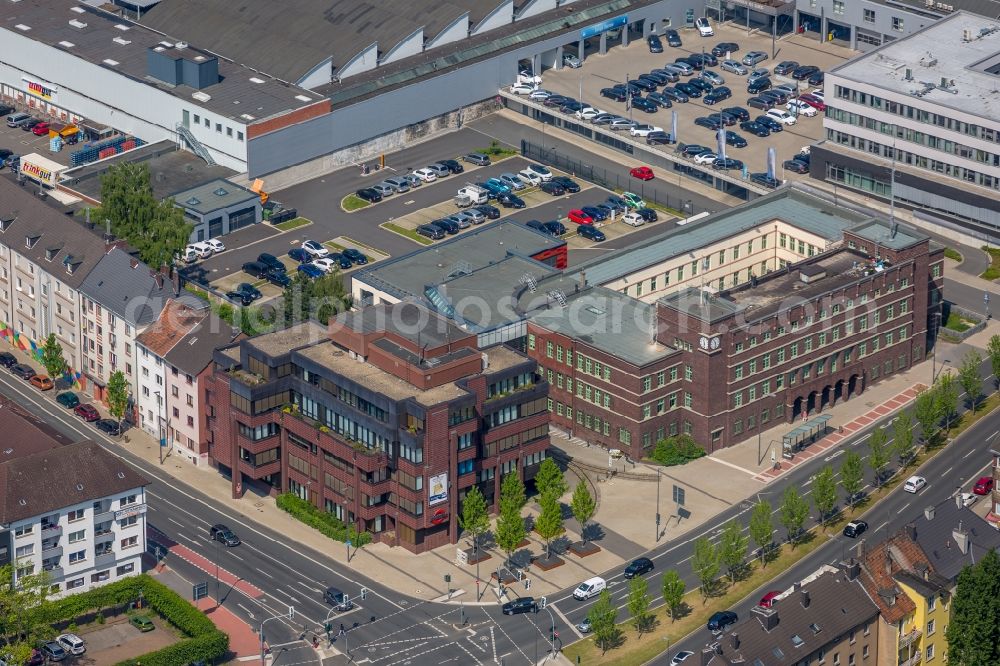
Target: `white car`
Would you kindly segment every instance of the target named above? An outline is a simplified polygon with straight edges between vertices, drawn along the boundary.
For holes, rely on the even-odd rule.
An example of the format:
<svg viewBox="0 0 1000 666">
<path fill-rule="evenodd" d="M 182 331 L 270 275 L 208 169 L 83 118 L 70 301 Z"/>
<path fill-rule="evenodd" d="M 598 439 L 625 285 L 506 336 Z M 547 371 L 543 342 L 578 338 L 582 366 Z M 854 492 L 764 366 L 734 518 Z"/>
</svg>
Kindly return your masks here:
<svg viewBox="0 0 1000 666">
<path fill-rule="evenodd" d="M 671 659 L 670 666 L 681 666 L 688 658 L 693 656 L 695 654 L 690 651 L 680 651 Z"/>
<path fill-rule="evenodd" d="M 74 655 L 82 655 L 86 650 L 85 642 L 78 636 L 72 633 L 66 633 L 58 636 L 56 642 L 66 651 Z"/>
<path fill-rule="evenodd" d="M 188 247 L 194 250 L 201 259 L 206 259 L 212 256 L 213 252 L 212 246 L 205 242 L 198 242 L 189 245 Z"/>
<path fill-rule="evenodd" d="M 769 117 L 785 125 L 792 125 L 796 124 L 796 118 L 786 111 L 779 109 L 771 109 L 765 114 Z"/>
<path fill-rule="evenodd" d="M 332 259 L 328 257 L 314 259 L 311 263 L 322 270 L 327 273 L 331 273 L 338 269 L 338 264 Z"/>
<path fill-rule="evenodd" d="M 631 226 L 638 227 L 644 225 L 646 221 L 636 212 L 632 211 L 627 213 L 622 217 L 622 221 L 626 224 Z"/>
<path fill-rule="evenodd" d="M 706 152 L 695 156 L 693 160 L 696 164 L 709 165 L 713 163 L 719 157 L 716 153 L 712 152 Z"/>
<path fill-rule="evenodd" d="M 928 484 L 925 478 L 917 475 L 913 475 L 906 480 L 903 487 L 904 491 L 915 494 L 925 487 Z"/>
<path fill-rule="evenodd" d="M 553 176 L 552 172 L 545 166 L 537 164 L 531 164 L 525 169 L 536 174 L 541 178 L 542 182 L 547 182 L 551 180 Z"/>
<path fill-rule="evenodd" d="M 810 94 L 811 94 L 816 97 L 822 101 L 824 101 L 824 93 L 823 89 L 818 88 L 813 90 Z"/>
<path fill-rule="evenodd" d="M 321 258 L 328 257 L 330 253 L 328 249 L 318 242 L 313 240 L 307 240 L 302 242 L 302 247 L 312 258 Z"/>
<path fill-rule="evenodd" d="M 210 239 L 204 242 L 210 247 L 214 253 L 220 253 L 225 251 L 226 247 L 223 242 L 217 239 Z"/>
<path fill-rule="evenodd" d="M 587 106 L 576 112 L 576 117 L 580 119 L 586 120 L 590 120 L 599 115 L 606 112 L 595 108 Z"/>
<path fill-rule="evenodd" d="M 564 54 L 563 59 L 563 64 L 570 68 L 577 68 L 581 67 L 581 62 L 577 56 L 570 54 Z"/>
<path fill-rule="evenodd" d="M 696 18 L 695 24 L 700 36 L 705 37 L 714 36 L 714 31 L 708 18 L 704 17 Z"/>
<path fill-rule="evenodd" d="M 537 85 L 542 83 L 542 77 L 535 75 L 529 70 L 521 70 L 518 74 L 516 84 L 520 84 Z"/>
<path fill-rule="evenodd" d="M 416 176 L 422 181 L 426 183 L 433 182 L 438 178 L 435 172 L 428 168 L 421 168 L 416 170 L 412 173 Z"/>
<path fill-rule="evenodd" d="M 518 172 L 519 179 L 533 186 L 537 186 L 543 182 L 540 175 L 528 169 Z"/>
<path fill-rule="evenodd" d="M 646 137 L 652 132 L 662 132 L 663 130 L 661 127 L 649 125 L 650 124 L 640 124 L 630 128 L 630 134 L 634 137 Z"/>
<path fill-rule="evenodd" d="M 960 494 L 961 503 L 962 507 L 968 507 L 976 503 L 978 498 L 975 494 L 966 492 Z"/>
<path fill-rule="evenodd" d="M 525 83 L 516 83 L 510 86 L 510 92 L 517 95 L 529 94 L 535 89 L 533 85 Z"/>
<path fill-rule="evenodd" d="M 792 99 L 786 105 L 786 109 L 794 115 L 809 117 L 814 117 L 817 113 L 816 109 L 813 107 L 800 100 Z"/>
<path fill-rule="evenodd" d="M 190 246 L 186 246 L 176 257 L 177 259 L 189 264 L 195 262 L 199 259 L 199 253 Z"/>
<path fill-rule="evenodd" d="M 538 88 L 534 88 L 529 94 L 529 98 L 535 101 L 543 101 L 549 97 L 550 97 L 554 94 L 552 92 L 547 90 Z"/>
</svg>

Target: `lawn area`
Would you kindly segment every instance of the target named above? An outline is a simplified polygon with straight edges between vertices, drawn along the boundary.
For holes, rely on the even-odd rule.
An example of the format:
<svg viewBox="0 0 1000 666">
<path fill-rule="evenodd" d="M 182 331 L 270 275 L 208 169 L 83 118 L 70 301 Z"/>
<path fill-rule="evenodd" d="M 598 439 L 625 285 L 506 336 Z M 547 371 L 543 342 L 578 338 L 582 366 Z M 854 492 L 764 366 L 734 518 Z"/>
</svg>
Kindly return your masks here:
<svg viewBox="0 0 1000 666">
<path fill-rule="evenodd" d="M 288 231 L 312 224 L 312 221 L 303 217 L 298 217 L 288 221 L 273 226 L 283 231 Z"/>
<path fill-rule="evenodd" d="M 497 161 L 517 155 L 518 151 L 515 149 L 504 145 L 495 140 L 491 142 L 489 147 L 479 149 L 475 151 L 491 157 L 491 161 Z"/>
<path fill-rule="evenodd" d="M 966 319 L 955 313 L 951 312 L 945 324 L 945 328 L 961 333 L 966 331 L 974 326 L 976 322 Z"/>
<path fill-rule="evenodd" d="M 343 198 L 340 206 L 347 212 L 352 212 L 370 206 L 370 202 L 363 200 L 355 194 L 350 194 Z"/>
<path fill-rule="evenodd" d="M 949 259 L 959 262 L 963 261 L 963 256 L 956 250 L 947 246 L 944 250 L 944 256 Z"/>
<path fill-rule="evenodd" d="M 407 229 L 391 222 L 386 222 L 381 225 L 383 228 L 408 238 L 422 245 L 430 245 L 433 241 L 430 239 L 422 236 L 412 229 Z"/>
<path fill-rule="evenodd" d="M 1000 278 L 1000 248 L 991 248 L 986 246 L 982 246 L 982 249 L 988 253 L 991 258 L 991 266 L 979 276 L 990 281 Z"/>
</svg>

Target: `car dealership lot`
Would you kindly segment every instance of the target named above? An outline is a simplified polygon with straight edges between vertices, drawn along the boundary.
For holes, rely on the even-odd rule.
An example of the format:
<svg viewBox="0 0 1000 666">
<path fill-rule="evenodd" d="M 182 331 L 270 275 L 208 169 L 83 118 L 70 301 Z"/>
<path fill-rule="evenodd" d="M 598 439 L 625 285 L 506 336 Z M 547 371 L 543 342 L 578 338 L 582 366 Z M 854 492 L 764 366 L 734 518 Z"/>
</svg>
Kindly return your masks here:
<svg viewBox="0 0 1000 666">
<path fill-rule="evenodd" d="M 738 61 L 749 51 L 758 50 L 771 54 L 770 36 L 753 34 L 748 37 L 745 31 L 728 24 L 715 27 L 715 37 L 700 38 L 695 31 L 682 31 L 683 47 L 666 47 L 663 54 L 651 54 L 644 40 L 634 42 L 624 49 L 618 48 L 603 56 L 589 56 L 581 69 L 545 70 L 541 88 L 578 99 L 582 87 L 583 97 L 580 101 L 609 112 L 629 116 L 624 104 L 601 96 L 601 90 L 673 62 L 676 58 L 710 50 L 719 42 L 736 42 L 740 49 L 731 56 Z M 717 66 L 708 69 L 724 76 L 726 86 L 732 89 L 734 97 L 711 106 L 705 105 L 701 98 L 693 98 L 687 103 L 674 102 L 672 108 L 649 113 L 633 108 L 630 116 L 637 122 L 653 124 L 671 132 L 671 111 L 677 111 L 679 143 L 703 145 L 715 149 L 716 140 L 714 131 L 694 124 L 696 118 L 710 115 L 732 106 L 746 107 L 753 119 L 764 112 L 747 108 L 746 77 L 723 71 Z M 782 178 L 781 163 L 823 136 L 822 113 L 810 118 L 800 117 L 795 125 L 766 137 L 754 136 L 736 126 L 728 128 L 748 140 L 745 148 L 726 147 L 727 156 L 742 160 L 751 173 L 766 170 L 767 148 L 776 148 L 777 177 Z M 825 70 L 843 62 L 843 58 L 816 44 L 806 45 L 787 40 L 777 42 L 776 57 L 765 60 L 756 66 L 771 69 L 785 59 L 815 65 Z M 772 84 L 797 83 L 789 76 L 771 75 Z M 813 89 L 803 82 L 799 86 L 803 94 Z M 672 153 L 674 146 L 664 145 L 656 148 Z M 681 77 L 681 81 L 688 81 L 693 77 Z M 628 131 L 620 131 L 625 139 Z"/>
</svg>

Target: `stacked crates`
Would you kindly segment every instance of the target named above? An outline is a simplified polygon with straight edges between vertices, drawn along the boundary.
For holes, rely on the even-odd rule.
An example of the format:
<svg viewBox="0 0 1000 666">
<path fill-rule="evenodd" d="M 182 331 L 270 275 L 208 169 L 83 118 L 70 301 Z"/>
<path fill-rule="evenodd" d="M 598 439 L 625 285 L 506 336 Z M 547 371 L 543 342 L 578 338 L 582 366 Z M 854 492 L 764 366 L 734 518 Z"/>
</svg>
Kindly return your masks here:
<svg viewBox="0 0 1000 666">
<path fill-rule="evenodd" d="M 78 166 L 86 164 L 115 155 L 122 152 L 144 145 L 142 139 L 123 135 L 96 142 L 85 143 L 83 147 L 71 154 L 71 166 Z"/>
</svg>

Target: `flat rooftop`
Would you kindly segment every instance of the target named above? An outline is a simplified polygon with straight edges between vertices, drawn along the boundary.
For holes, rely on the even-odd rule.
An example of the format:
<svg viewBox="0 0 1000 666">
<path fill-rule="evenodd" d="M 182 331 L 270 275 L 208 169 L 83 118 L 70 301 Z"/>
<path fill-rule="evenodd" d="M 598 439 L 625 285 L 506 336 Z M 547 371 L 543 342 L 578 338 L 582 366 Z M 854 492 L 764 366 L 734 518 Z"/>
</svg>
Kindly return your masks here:
<svg viewBox="0 0 1000 666">
<path fill-rule="evenodd" d="M 512 368 L 525 363 L 532 362 L 530 358 L 509 347 L 502 345 L 498 345 L 482 350 L 488 356 L 488 366 L 485 372 L 491 374 Z"/>
<path fill-rule="evenodd" d="M 259 200 L 259 195 L 243 187 L 229 181 L 221 179 L 215 179 L 192 188 L 171 194 L 176 204 L 204 215 L 221 209 L 226 208 L 250 201 Z"/>
<path fill-rule="evenodd" d="M 1000 21 L 960 10 L 906 37 L 890 42 L 831 70 L 830 74 L 861 83 L 872 83 L 886 90 L 931 104 L 981 117 L 989 121 L 985 126 L 1000 127 L 1000 96 L 996 92 L 1000 87 Z M 911 72 L 912 80 L 906 80 L 907 69 Z"/>
<path fill-rule="evenodd" d="M 220 81 L 199 91 L 185 85 L 172 86 L 148 76 L 147 49 L 166 42 L 172 45 L 177 42 L 164 34 L 91 6 L 58 0 L 22 0 L 14 2 L 9 1 L 0 2 L 0 27 L 14 34 L 34 40 L 173 95 L 194 107 L 202 107 L 228 118 L 248 123 L 245 113 L 258 121 L 302 108 L 323 100 L 323 96 L 272 77 L 219 56 Z M 214 53 L 189 46 L 184 51 L 188 57 L 217 57 Z M 209 99 L 198 99 L 191 96 L 198 92 L 205 93 Z"/>
<path fill-rule="evenodd" d="M 327 339 L 327 328 L 317 322 L 310 320 L 285 329 L 278 330 L 251 338 L 246 343 L 253 349 L 258 350 L 272 358 L 287 354 L 292 351 Z"/>
<path fill-rule="evenodd" d="M 460 341 L 472 335 L 461 329 L 451 320 L 413 302 L 406 301 L 392 304 L 383 303 L 341 313 L 330 323 L 334 326 L 363 334 L 371 334 L 384 331 L 390 331 L 394 334 L 409 340 L 419 347 L 436 347 Z"/>
<path fill-rule="evenodd" d="M 420 390 L 404 380 L 369 363 L 357 360 L 331 342 L 327 341 L 298 350 L 297 354 L 374 391 L 385 395 L 392 400 L 403 400 L 411 397 L 424 406 L 431 406 L 467 395 L 469 392 L 453 383 L 449 383 L 426 390 Z"/>
</svg>

